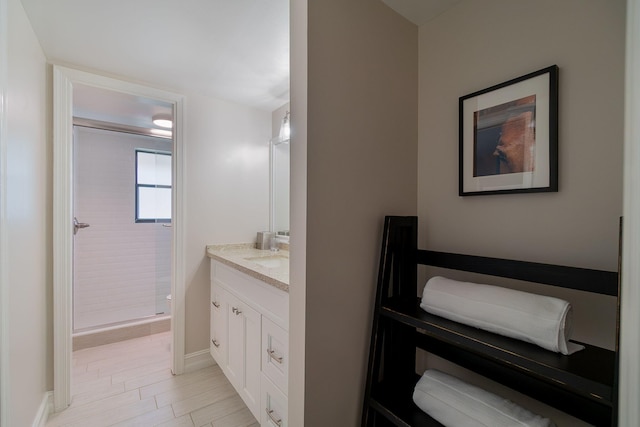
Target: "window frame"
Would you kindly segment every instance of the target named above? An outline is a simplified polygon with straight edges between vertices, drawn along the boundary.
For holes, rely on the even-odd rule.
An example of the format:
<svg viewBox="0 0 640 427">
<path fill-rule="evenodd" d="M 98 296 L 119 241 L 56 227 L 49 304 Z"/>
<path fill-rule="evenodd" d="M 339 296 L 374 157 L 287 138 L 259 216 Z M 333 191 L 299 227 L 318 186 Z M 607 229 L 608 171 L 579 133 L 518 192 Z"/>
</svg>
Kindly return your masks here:
<svg viewBox="0 0 640 427">
<path fill-rule="evenodd" d="M 169 156 L 173 161 L 171 152 L 161 150 L 143 149 L 136 148 L 134 157 L 135 169 L 134 187 L 135 195 L 135 200 L 134 223 L 163 223 L 167 224 L 171 223 L 172 219 L 171 217 L 167 218 L 139 218 L 139 188 L 157 188 L 170 189 L 172 192 L 172 185 L 145 184 L 140 184 L 138 181 L 138 154 L 141 153 L 161 155 Z M 173 185 L 173 175 L 172 177 L 172 183 Z M 173 170 L 173 163 L 172 168 Z"/>
</svg>

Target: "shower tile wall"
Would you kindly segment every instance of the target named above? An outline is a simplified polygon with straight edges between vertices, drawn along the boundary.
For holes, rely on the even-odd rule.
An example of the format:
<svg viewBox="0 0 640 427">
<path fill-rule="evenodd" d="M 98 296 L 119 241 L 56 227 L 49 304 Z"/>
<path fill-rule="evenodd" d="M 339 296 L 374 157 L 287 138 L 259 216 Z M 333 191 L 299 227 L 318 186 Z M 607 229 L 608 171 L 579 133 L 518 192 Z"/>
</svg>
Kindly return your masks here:
<svg viewBox="0 0 640 427">
<path fill-rule="evenodd" d="M 170 292 L 171 229 L 155 223 L 135 223 L 135 149 L 171 150 L 171 140 L 77 127 L 74 131 L 75 193 L 75 214 L 79 222 L 89 223 L 90 227 L 79 231 L 74 240 L 74 329 L 76 330 L 151 316 L 165 309 L 165 298 Z"/>
</svg>

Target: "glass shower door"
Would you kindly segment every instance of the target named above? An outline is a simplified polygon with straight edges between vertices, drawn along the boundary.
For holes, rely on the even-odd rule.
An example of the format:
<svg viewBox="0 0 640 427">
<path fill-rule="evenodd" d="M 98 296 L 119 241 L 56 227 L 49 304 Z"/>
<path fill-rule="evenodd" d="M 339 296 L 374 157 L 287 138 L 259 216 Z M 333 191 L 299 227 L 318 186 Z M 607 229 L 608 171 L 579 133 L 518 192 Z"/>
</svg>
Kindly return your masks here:
<svg viewBox="0 0 640 427">
<path fill-rule="evenodd" d="M 170 294 L 172 229 L 168 227 L 171 223 L 171 159 L 172 141 L 168 139 L 85 127 L 74 127 L 74 211 L 79 222 L 91 224 L 89 228 L 78 231 L 74 242 L 73 327 L 76 332 L 92 330 L 141 320 L 168 313 L 166 297 Z"/>
</svg>

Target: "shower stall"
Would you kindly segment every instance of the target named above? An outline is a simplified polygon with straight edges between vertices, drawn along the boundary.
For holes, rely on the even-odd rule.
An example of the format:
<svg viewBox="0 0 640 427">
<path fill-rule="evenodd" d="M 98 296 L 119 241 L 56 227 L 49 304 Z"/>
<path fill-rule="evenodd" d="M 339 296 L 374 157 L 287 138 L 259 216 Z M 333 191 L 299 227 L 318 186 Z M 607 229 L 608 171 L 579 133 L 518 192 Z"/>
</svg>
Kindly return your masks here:
<svg viewBox="0 0 640 427">
<path fill-rule="evenodd" d="M 172 140 L 168 139 L 84 126 L 74 126 L 74 214 L 78 225 L 74 239 L 73 329 L 74 350 L 168 330 L 170 321 L 170 306 L 167 299 L 171 292 L 171 254 L 172 240 L 171 217 L 171 160 Z"/>
</svg>

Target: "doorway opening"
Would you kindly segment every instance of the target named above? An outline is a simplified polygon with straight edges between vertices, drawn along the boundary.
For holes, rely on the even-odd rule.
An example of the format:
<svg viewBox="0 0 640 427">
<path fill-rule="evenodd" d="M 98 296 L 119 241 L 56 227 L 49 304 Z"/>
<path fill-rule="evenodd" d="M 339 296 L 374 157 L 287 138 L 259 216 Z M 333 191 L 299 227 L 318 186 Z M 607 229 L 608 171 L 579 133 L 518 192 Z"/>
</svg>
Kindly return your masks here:
<svg viewBox="0 0 640 427">
<path fill-rule="evenodd" d="M 184 159 L 182 137 L 183 97 L 172 93 L 64 67 L 54 66 L 54 381 L 53 404 L 57 413 L 71 404 L 72 351 L 76 337 L 94 335 L 101 345 L 112 336 L 122 334 L 123 327 L 135 334 L 146 328 L 150 332 L 170 323 L 171 359 L 168 364 L 174 374 L 181 374 L 184 368 L 184 238 L 182 205 Z M 151 123 L 157 116 L 171 121 L 172 128 L 159 128 Z M 145 278 L 123 274 L 125 270 L 139 269 L 142 264 Z M 114 183 L 128 188 L 124 197 L 118 195 Z M 75 280 L 83 283 L 83 288 L 74 288 Z M 83 196 L 92 201 L 87 204 L 76 196 Z M 172 303 L 169 310 L 168 295 Z"/>
</svg>

